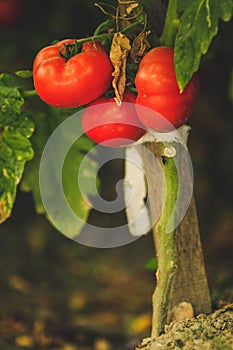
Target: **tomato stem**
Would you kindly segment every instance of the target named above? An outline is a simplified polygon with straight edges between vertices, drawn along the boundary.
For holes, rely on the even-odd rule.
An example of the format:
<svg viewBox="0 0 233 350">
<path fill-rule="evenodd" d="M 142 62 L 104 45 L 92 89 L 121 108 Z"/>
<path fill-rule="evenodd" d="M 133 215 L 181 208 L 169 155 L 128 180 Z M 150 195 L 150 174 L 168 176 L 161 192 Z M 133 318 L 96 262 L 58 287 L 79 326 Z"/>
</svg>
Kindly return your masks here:
<svg viewBox="0 0 233 350">
<path fill-rule="evenodd" d="M 26 98 L 31 97 L 38 96 L 38 94 L 36 90 L 34 89 L 30 90 L 24 90 L 21 92 L 23 97 Z"/>
<path fill-rule="evenodd" d="M 97 35 L 92 36 L 84 39 L 79 40 L 78 43 L 81 44 L 86 43 L 84 42 L 95 41 L 99 41 L 108 39 L 112 39 L 112 38 L 115 33 L 116 32 L 111 32 L 113 33 L 105 33 Z M 128 26 L 121 30 L 121 33 L 124 34 L 125 34 L 133 30 L 139 26 L 140 25 L 142 25 L 143 24 L 139 21 L 136 22 Z"/>
<path fill-rule="evenodd" d="M 68 61 L 69 59 L 77 54 L 81 51 L 81 48 L 82 44 L 92 41 L 98 41 L 111 40 L 115 32 L 111 33 L 105 33 L 97 35 L 94 35 L 83 39 L 75 40 L 73 44 L 64 44 L 64 45 L 59 51 L 60 56 L 66 60 Z M 121 32 L 121 33 L 125 34 L 133 30 L 137 27 L 142 24 L 142 23 L 138 21 L 124 28 Z"/>
</svg>

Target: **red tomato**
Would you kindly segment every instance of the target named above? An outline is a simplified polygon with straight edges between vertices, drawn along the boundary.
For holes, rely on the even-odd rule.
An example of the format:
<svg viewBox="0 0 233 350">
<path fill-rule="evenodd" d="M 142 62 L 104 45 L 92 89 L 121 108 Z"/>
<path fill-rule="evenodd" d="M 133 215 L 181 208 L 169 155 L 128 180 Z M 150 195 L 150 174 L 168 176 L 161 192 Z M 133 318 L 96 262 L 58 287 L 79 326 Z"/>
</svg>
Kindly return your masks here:
<svg viewBox="0 0 233 350">
<path fill-rule="evenodd" d="M 111 85 L 113 68 L 110 60 L 104 47 L 98 43 L 90 42 L 83 44 L 82 52 L 75 55 L 67 60 L 60 55 L 60 51 L 65 44 L 74 44 L 74 39 L 66 39 L 56 44 L 44 48 L 36 55 L 33 66 L 33 73 L 35 89 L 42 100 L 48 104 L 56 107 L 65 108 L 72 108 L 81 106 L 87 104 L 103 95 Z"/>
<path fill-rule="evenodd" d="M 88 137 L 97 143 L 103 144 L 105 146 L 114 147 L 125 146 L 137 140 L 145 133 L 145 129 L 138 119 L 135 109 L 135 104 L 136 96 L 130 92 L 125 92 L 121 106 L 117 104 L 114 98 L 102 97 L 95 101 L 89 104 L 82 114 L 82 122 L 83 128 Z"/>
<path fill-rule="evenodd" d="M 10 27 L 15 25 L 19 23 L 23 17 L 24 9 L 24 4 L 23 0 L 0 0 L 0 26 L 3 27 Z"/>
<path fill-rule="evenodd" d="M 139 120 L 148 128 L 160 132 L 164 132 L 169 131 L 173 127 L 177 128 L 187 121 L 195 107 L 199 94 L 199 79 L 197 73 L 195 73 L 183 92 L 180 93 L 175 73 L 174 62 L 174 52 L 173 48 L 165 47 L 158 47 L 149 51 L 142 60 L 139 66 L 135 81 L 136 87 L 138 91 L 137 104 L 149 108 L 147 113 L 142 109 L 138 111 Z"/>
</svg>

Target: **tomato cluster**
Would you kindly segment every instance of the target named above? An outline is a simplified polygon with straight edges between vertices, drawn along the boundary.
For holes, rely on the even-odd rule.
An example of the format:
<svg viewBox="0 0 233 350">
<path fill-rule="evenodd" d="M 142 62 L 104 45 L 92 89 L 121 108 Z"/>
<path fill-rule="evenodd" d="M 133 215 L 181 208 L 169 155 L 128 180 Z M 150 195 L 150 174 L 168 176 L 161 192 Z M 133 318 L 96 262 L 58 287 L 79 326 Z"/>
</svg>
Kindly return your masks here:
<svg viewBox="0 0 233 350">
<path fill-rule="evenodd" d="M 132 92 L 126 91 L 120 104 L 115 99 L 105 95 L 110 88 L 112 83 L 113 67 L 108 54 L 104 47 L 98 42 L 87 42 L 82 45 L 81 51 L 76 52 L 79 42 L 72 39 L 67 39 L 42 49 L 35 57 L 33 69 L 34 84 L 38 94 L 44 102 L 55 107 L 70 108 L 85 106 L 82 116 L 82 124 L 85 133 L 94 141 L 111 147 L 116 147 L 129 144 L 138 140 L 149 129 L 159 132 L 167 132 L 184 124 L 187 120 L 195 107 L 199 93 L 199 79 L 196 72 L 183 92 L 179 90 L 174 67 L 174 49 L 169 47 L 156 47 L 147 52 L 139 64 L 135 79 L 135 85 L 138 92 L 137 96 Z"/>
</svg>

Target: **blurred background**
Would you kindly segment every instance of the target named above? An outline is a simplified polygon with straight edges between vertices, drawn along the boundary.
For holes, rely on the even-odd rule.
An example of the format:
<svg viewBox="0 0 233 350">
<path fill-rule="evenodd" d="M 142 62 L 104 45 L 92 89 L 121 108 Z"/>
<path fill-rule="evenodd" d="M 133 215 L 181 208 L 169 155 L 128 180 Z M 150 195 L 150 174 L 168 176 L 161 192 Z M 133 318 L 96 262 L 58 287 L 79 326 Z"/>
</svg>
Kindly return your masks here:
<svg viewBox="0 0 233 350">
<path fill-rule="evenodd" d="M 140 339 L 150 335 L 151 305 L 151 297 L 155 284 L 154 272 L 147 269 L 146 264 L 154 255 L 153 235 L 148 235 L 127 246 L 109 249 L 99 249 L 83 246 L 69 240 L 54 229 L 44 217 L 36 214 L 31 195 L 19 191 L 11 218 L 0 227 L 0 348 L 10 350 L 22 348 L 64 350 L 89 349 L 100 350 L 133 349 Z M 214 306 L 220 300 L 233 300 L 233 188 L 232 184 L 233 172 L 232 152 L 233 118 L 232 108 L 233 98 L 233 66 L 232 23 L 221 23 L 219 33 L 212 43 L 210 51 L 204 58 L 200 69 L 201 87 L 201 96 L 196 109 L 188 123 L 192 128 L 189 144 L 189 148 L 193 164 L 195 179 L 194 187 L 208 278 Z M 50 44 L 53 40 L 74 37 L 90 36 L 94 30 L 106 17 L 93 5 L 93 1 L 66 0 L 68 1 L 55 0 L 34 2 L 27 0 L 0 0 L 0 71 L 10 73 L 24 69 L 31 69 L 35 55 L 41 48 Z M 102 173 L 106 193 L 114 191 L 114 181 L 121 176 L 122 168 L 111 163 Z M 109 221 L 108 217 L 102 216 L 103 224 Z M 13 13 L 6 9 L 13 5 Z"/>
</svg>

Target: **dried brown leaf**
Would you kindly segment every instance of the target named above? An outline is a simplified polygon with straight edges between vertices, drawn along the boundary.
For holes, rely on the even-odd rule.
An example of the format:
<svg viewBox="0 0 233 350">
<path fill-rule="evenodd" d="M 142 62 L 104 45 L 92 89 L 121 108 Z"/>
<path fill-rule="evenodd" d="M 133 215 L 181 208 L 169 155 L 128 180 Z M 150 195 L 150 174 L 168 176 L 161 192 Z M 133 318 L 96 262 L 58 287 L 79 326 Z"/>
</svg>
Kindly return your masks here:
<svg viewBox="0 0 233 350">
<path fill-rule="evenodd" d="M 126 11 L 129 16 L 133 10 L 139 6 L 139 3 L 134 3 L 130 5 L 126 8 Z"/>
<path fill-rule="evenodd" d="M 126 83 L 126 74 L 127 56 L 131 48 L 130 40 L 123 34 L 121 33 L 115 33 L 113 39 L 110 54 L 110 58 L 114 68 L 112 85 L 114 89 L 117 101 L 118 102 L 120 103 L 122 101 L 125 89 Z"/>
<path fill-rule="evenodd" d="M 132 45 L 131 56 L 131 57 L 134 62 L 134 63 L 138 63 L 140 60 L 140 58 L 144 56 L 147 51 L 151 48 L 151 46 L 147 38 L 147 33 L 143 32 L 142 32 L 135 38 Z"/>
</svg>

